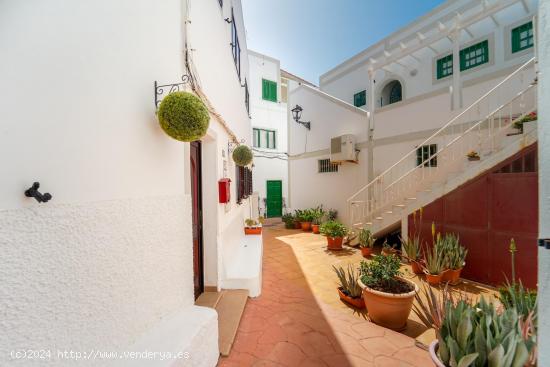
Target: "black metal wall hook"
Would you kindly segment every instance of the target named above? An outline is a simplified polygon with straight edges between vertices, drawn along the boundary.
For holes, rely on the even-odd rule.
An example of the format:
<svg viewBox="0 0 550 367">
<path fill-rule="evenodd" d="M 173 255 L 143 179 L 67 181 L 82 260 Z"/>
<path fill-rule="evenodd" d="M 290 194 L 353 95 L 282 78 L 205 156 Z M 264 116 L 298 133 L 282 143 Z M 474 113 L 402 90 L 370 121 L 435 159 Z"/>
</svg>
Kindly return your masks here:
<svg viewBox="0 0 550 367">
<path fill-rule="evenodd" d="M 50 193 L 46 193 L 42 194 L 38 190 L 40 186 L 39 182 L 34 182 L 32 186 L 28 189 L 25 192 L 25 196 L 29 197 L 33 197 L 40 203 L 47 202 L 52 199 L 52 195 Z"/>
</svg>

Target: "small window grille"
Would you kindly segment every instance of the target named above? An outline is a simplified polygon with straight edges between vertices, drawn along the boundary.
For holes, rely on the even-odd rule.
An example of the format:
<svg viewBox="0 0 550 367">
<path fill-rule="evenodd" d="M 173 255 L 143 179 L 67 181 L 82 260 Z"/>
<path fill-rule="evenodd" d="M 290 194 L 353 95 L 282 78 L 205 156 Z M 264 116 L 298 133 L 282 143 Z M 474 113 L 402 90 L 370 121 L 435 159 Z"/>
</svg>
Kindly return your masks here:
<svg viewBox="0 0 550 367">
<path fill-rule="evenodd" d="M 512 49 L 512 53 L 518 52 L 529 48 L 533 46 L 534 41 L 533 30 L 533 25 L 531 21 L 527 23 L 522 25 L 511 30 L 511 35 Z"/>
<path fill-rule="evenodd" d="M 437 79 L 440 79 L 449 76 L 453 74 L 453 55 L 451 54 L 449 55 L 444 57 L 437 60 Z"/>
<path fill-rule="evenodd" d="M 437 153 L 437 144 L 430 144 L 432 145 L 427 145 L 417 148 L 417 166 L 422 165 L 424 161 L 424 167 L 437 167 L 437 156 L 433 155 Z M 430 159 L 431 155 L 434 157 Z"/>
<path fill-rule="evenodd" d="M 237 203 L 240 204 L 242 203 L 242 200 L 248 198 L 252 193 L 253 184 L 252 183 L 252 171 L 247 167 L 236 166 L 236 177 Z"/>
<path fill-rule="evenodd" d="M 366 90 L 364 90 L 355 94 L 354 95 L 354 106 L 356 107 L 360 107 L 366 105 Z"/>
<path fill-rule="evenodd" d="M 489 54 L 488 41 L 486 40 L 471 46 L 465 48 L 460 51 L 460 64 L 461 72 L 488 62 L 489 60 Z"/>
<path fill-rule="evenodd" d="M 338 164 L 332 163 L 331 164 L 330 159 L 320 159 L 322 160 L 318 160 L 318 173 L 338 172 Z"/>
</svg>

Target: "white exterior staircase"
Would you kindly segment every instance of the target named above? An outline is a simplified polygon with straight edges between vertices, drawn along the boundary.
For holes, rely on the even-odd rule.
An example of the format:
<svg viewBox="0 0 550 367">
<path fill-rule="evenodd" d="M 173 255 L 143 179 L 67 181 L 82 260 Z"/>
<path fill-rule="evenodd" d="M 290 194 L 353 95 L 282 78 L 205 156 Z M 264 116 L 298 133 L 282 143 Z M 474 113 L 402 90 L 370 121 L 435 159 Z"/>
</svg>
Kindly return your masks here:
<svg viewBox="0 0 550 367">
<path fill-rule="evenodd" d="M 438 149 L 434 154 L 423 158 L 423 162 L 417 162 L 417 150 L 414 149 L 349 198 L 347 204 L 349 212 L 350 226 L 353 230 L 366 227 L 376 234 L 392 229 L 412 212 L 444 195 L 519 151 L 537 140 L 536 126 L 528 123 L 521 134 L 513 134 L 516 130 L 512 126 L 516 121 L 537 110 L 535 63 L 534 57 L 520 67 L 425 140 L 420 146 L 436 144 Z M 478 152 L 480 161 L 469 161 L 466 155 L 471 151 Z"/>
</svg>

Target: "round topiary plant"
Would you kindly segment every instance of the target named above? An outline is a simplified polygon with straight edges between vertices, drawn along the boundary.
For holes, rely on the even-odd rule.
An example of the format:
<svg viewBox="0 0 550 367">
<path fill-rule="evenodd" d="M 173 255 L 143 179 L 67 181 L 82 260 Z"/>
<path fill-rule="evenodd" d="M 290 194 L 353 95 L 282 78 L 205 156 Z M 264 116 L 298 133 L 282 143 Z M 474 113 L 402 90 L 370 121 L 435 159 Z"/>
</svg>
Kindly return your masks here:
<svg viewBox="0 0 550 367">
<path fill-rule="evenodd" d="M 158 112 L 158 118 L 161 127 L 167 135 L 177 140 L 187 142 L 198 140 L 206 134 L 209 124 L 210 116 L 207 108 L 203 102 L 196 96 L 188 92 L 174 92 L 167 95 L 161 102 Z"/>
<path fill-rule="evenodd" d="M 253 154 L 251 150 L 248 146 L 244 145 L 239 145 L 239 146 L 235 148 L 232 154 L 233 159 L 235 163 L 239 166 L 246 166 L 250 164 L 252 162 L 253 158 Z"/>
</svg>

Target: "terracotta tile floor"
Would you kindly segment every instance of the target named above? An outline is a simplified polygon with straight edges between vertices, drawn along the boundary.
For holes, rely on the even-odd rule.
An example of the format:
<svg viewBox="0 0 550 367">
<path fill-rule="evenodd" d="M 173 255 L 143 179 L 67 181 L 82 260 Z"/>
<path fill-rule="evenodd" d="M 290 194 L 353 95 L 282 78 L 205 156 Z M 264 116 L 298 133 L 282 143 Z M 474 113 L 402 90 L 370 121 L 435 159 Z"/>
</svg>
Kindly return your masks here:
<svg viewBox="0 0 550 367">
<path fill-rule="evenodd" d="M 365 312 L 360 312 L 340 301 L 336 292 L 336 277 L 330 265 L 358 264 L 362 259 L 359 249 L 346 248 L 338 252 L 326 251 L 326 240 L 323 236 L 276 227 L 264 227 L 263 285 L 262 296 L 249 300 L 242 317 L 230 357 L 220 359 L 219 366 L 339 366 L 376 366 L 425 367 L 433 365 L 427 352 L 415 346 L 414 338 L 426 329 L 415 320 L 416 316 L 411 313 L 407 328 L 403 334 L 378 326 L 368 321 Z M 487 292 L 483 287 L 472 291 L 476 294 Z M 405 276 L 415 278 L 409 271 Z"/>
</svg>

